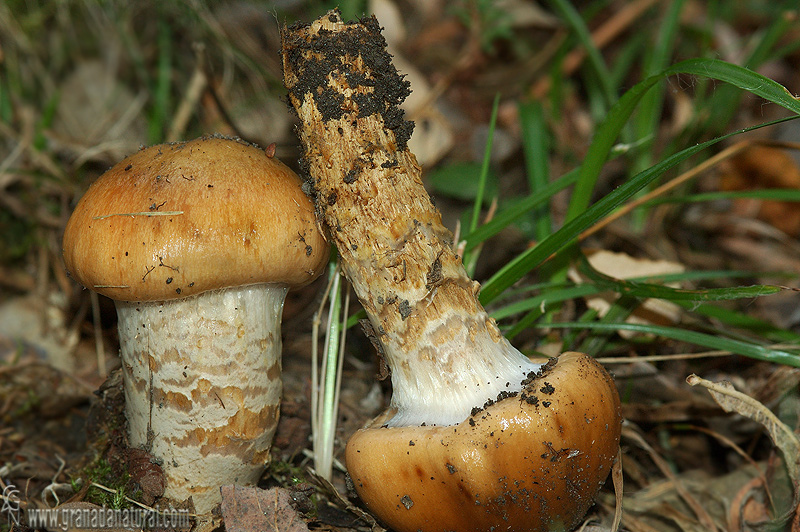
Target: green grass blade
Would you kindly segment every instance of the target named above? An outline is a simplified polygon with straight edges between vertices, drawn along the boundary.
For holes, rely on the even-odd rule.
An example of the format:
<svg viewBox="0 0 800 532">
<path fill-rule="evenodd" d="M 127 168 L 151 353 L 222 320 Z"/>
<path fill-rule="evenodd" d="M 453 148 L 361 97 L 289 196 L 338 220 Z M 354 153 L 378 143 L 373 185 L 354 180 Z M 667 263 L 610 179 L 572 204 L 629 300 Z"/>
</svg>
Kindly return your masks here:
<svg viewBox="0 0 800 532">
<path fill-rule="evenodd" d="M 795 9 L 786 9 L 779 15 L 774 18 L 772 24 L 767 27 L 764 31 L 756 35 L 756 44 L 747 58 L 745 64 L 749 68 L 755 68 L 770 60 L 783 57 L 775 53 L 782 39 L 788 32 L 796 27 L 797 21 L 797 17 Z"/>
<path fill-rule="evenodd" d="M 481 209 L 483 204 L 484 196 L 490 167 L 494 132 L 495 131 L 500 99 L 499 92 L 494 99 L 487 137 L 477 191 L 474 203 L 473 208 L 469 231 L 472 232 L 478 227 Z"/>
<path fill-rule="evenodd" d="M 619 331 L 623 330 L 655 335 L 677 341 L 684 342 L 710 349 L 730 352 L 759 360 L 796 367 L 800 367 L 800 353 L 784 350 L 716 335 L 708 334 L 676 327 L 623 323 L 590 323 L 574 322 L 570 323 L 546 324 L 541 327 L 556 328 L 582 328 L 603 331 Z"/>
<path fill-rule="evenodd" d="M 702 281 L 724 279 L 730 280 L 738 278 L 749 278 L 755 275 L 753 271 L 739 270 L 713 270 L 699 271 L 694 270 L 689 271 L 652 275 L 632 277 L 626 280 L 633 281 L 669 283 L 695 281 Z M 788 279 L 796 279 L 798 275 L 790 272 L 757 272 L 759 276 L 781 277 Z"/>
<path fill-rule="evenodd" d="M 314 398 L 318 402 L 317 411 L 319 418 L 313 420 L 317 429 L 314 435 L 314 460 L 316 473 L 329 480 L 332 474 L 333 452 L 336 421 L 335 413 L 337 409 L 336 400 L 337 383 L 340 349 L 340 338 L 343 333 L 341 313 L 342 305 L 341 274 L 332 262 L 329 266 L 329 277 L 331 284 L 328 320 L 328 327 L 325 342 L 325 355 L 320 372 L 320 389 L 313 392 L 318 395 Z"/>
<path fill-rule="evenodd" d="M 684 302 L 678 301 L 677 304 L 687 310 L 691 311 L 693 315 L 707 317 L 730 328 L 736 328 L 756 334 L 772 342 L 795 343 L 800 344 L 800 335 L 791 331 L 740 312 L 711 304 L 697 304 L 690 302 Z"/>
<path fill-rule="evenodd" d="M 782 85 L 747 69 L 721 61 L 704 59 L 692 59 L 674 65 L 658 75 L 641 82 L 625 93 L 609 112 L 605 121 L 601 124 L 589 149 L 585 161 L 580 168 L 577 182 L 568 211 L 567 221 L 561 229 L 531 249 L 513 259 L 485 283 L 480 299 L 485 305 L 556 251 L 570 244 L 580 233 L 658 177 L 663 172 L 713 144 L 742 132 L 736 132 L 695 145 L 669 157 L 633 178 L 588 208 L 590 196 L 598 175 L 613 146 L 616 139 L 636 106 L 646 92 L 666 77 L 680 73 L 709 77 L 725 81 L 784 107 L 800 115 L 800 101 L 789 93 Z M 756 128 L 778 123 L 786 119 L 755 126 Z"/>
<path fill-rule="evenodd" d="M 756 189 L 758 190 L 738 191 L 725 191 L 702 193 L 690 195 L 656 198 L 643 203 L 644 206 L 654 206 L 667 203 L 691 203 L 715 201 L 721 200 L 750 199 L 767 200 L 789 202 L 800 202 L 800 190 L 794 189 Z"/>
<path fill-rule="evenodd" d="M 679 74 L 685 74 L 720 80 L 752 93 L 764 99 L 782 106 L 796 114 L 800 114 L 800 101 L 789 93 L 785 87 L 772 80 L 745 68 L 722 61 L 711 59 L 690 59 L 671 66 L 660 73 L 639 83 L 625 93 L 609 111 L 605 121 L 599 126 L 594 139 L 580 168 L 578 180 L 568 208 L 567 219 L 571 220 L 585 211 L 589 204 L 595 184 L 602 168 L 618 137 L 634 109 L 649 90 L 668 77 Z"/>
<path fill-rule="evenodd" d="M 550 181 L 548 160 L 549 156 L 549 138 L 546 126 L 543 105 L 538 101 L 528 101 L 519 103 L 518 110 L 521 129 L 522 145 L 530 190 L 533 194 L 546 188 Z M 552 233 L 552 226 L 550 217 L 549 204 L 544 204 L 531 211 L 534 222 L 534 233 L 537 241 L 544 239 Z"/>
<path fill-rule="evenodd" d="M 589 280 L 602 289 L 613 291 L 622 296 L 630 296 L 642 299 L 653 298 L 671 301 L 689 301 L 700 302 L 730 300 L 754 298 L 777 293 L 784 289 L 780 287 L 772 285 L 741 286 L 737 287 L 691 290 L 674 288 L 667 286 L 630 280 L 617 279 L 607 275 L 593 268 L 586 257 L 581 255 L 579 265 L 580 270 Z"/>
<path fill-rule="evenodd" d="M 548 202 L 554 194 L 574 184 L 578 175 L 577 169 L 568 173 L 528 196 L 514 205 L 501 211 L 489 222 L 479 227 L 464 238 L 466 245 L 465 249 L 469 250 L 498 233 L 526 214 Z"/>
<path fill-rule="evenodd" d="M 468 202 L 474 201 L 478 194 L 478 190 L 481 177 L 482 165 L 474 162 L 456 162 L 432 170 L 425 176 L 426 184 L 430 186 L 432 194 L 441 195 Z M 483 196 L 496 196 L 498 192 L 495 175 L 490 169 Z"/>
<path fill-rule="evenodd" d="M 684 5 L 684 0 L 678 0 L 670 3 L 660 25 L 653 45 L 645 49 L 645 55 L 643 69 L 646 77 L 657 74 L 668 66 L 678 31 L 680 27 L 680 14 Z M 634 137 L 639 141 L 644 140 L 647 146 L 651 146 L 657 137 L 659 124 L 662 116 L 664 97 L 666 88 L 662 83 L 648 92 L 642 99 L 633 120 Z M 632 176 L 653 164 L 658 150 L 650 149 L 639 150 L 631 162 Z"/>
<path fill-rule="evenodd" d="M 686 149 L 665 159 L 656 165 L 634 177 L 601 199 L 581 214 L 565 223 L 560 229 L 534 247 L 527 250 L 510 261 L 484 284 L 481 293 L 481 302 L 485 305 L 494 299 L 530 271 L 546 260 L 551 254 L 570 245 L 580 233 L 608 214 L 668 169 L 697 153 L 739 132 L 716 138 Z M 772 124 L 771 123 L 754 126 L 757 128 Z"/>
<path fill-rule="evenodd" d="M 580 14 L 568 0 L 550 0 L 551 7 L 562 17 L 574 32 L 585 51 L 587 55 L 588 64 L 593 71 L 602 93 L 606 105 L 610 107 L 616 99 L 614 90 L 611 84 L 612 77 L 603 59 L 602 55 L 595 45 L 590 32 Z"/>
<path fill-rule="evenodd" d="M 517 301 L 492 310 L 490 314 L 495 320 L 499 320 L 535 309 L 541 309 L 549 305 L 573 299 L 595 295 L 601 292 L 601 289 L 589 283 L 561 288 L 551 288 L 533 297 Z"/>
<path fill-rule="evenodd" d="M 45 149 L 47 143 L 47 139 L 44 132 L 51 127 L 56 114 L 61 96 L 60 91 L 56 91 L 47 101 L 36 125 L 33 142 L 34 148 L 38 151 Z"/>
<path fill-rule="evenodd" d="M 636 298 L 623 295 L 615 300 L 604 314 L 597 320 L 593 323 L 614 324 L 624 322 L 639 305 L 640 303 Z M 598 331 L 584 338 L 577 350 L 594 357 L 601 353 L 613 335 L 613 330 L 606 331 Z M 585 320 L 579 320 L 583 323 Z"/>
<path fill-rule="evenodd" d="M 489 174 L 490 168 L 494 133 L 495 131 L 500 98 L 499 92 L 494 99 L 486 143 L 484 153 L 472 214 L 469 225 L 469 232 L 474 231 L 478 226 Z M 473 248 L 470 250 L 465 250 L 462 260 L 468 275 L 473 277 L 479 256 L 479 248 Z"/>
<path fill-rule="evenodd" d="M 524 298 L 490 310 L 490 316 L 499 321 L 524 313 L 528 313 L 515 322 L 513 326 L 507 328 L 506 337 L 510 339 L 529 327 L 553 305 L 569 300 L 594 296 L 608 290 L 602 284 L 586 283 L 575 285 L 544 283 L 527 287 L 522 291 L 541 290 L 536 296 Z M 738 289 L 724 297 L 716 297 L 713 291 L 700 298 L 695 295 L 685 298 L 671 299 L 672 302 L 695 315 L 708 317 L 728 327 L 746 330 L 759 335 L 773 342 L 791 342 L 800 343 L 800 335 L 734 310 L 707 303 L 702 301 L 730 300 L 754 295 L 746 292 L 753 287 L 748 287 L 743 290 Z M 725 270 L 727 271 L 692 271 L 630 278 L 626 281 L 637 282 L 656 281 L 664 283 L 725 279 L 730 280 L 739 277 L 751 277 L 753 272 Z M 779 275 L 793 278 L 797 275 L 776 273 L 771 276 Z M 638 297 L 646 298 L 648 294 L 639 292 Z M 761 291 L 756 287 L 753 292 L 757 294 Z"/>
<path fill-rule="evenodd" d="M 775 17 L 772 23 L 762 32 L 754 36 L 755 43 L 750 54 L 743 59 L 743 65 L 750 69 L 757 69 L 767 61 L 781 56 L 775 53 L 775 49 L 783 36 L 797 24 L 795 15 L 787 10 L 779 16 Z M 730 124 L 739 110 L 742 95 L 736 91 L 734 87 L 728 85 L 716 88 L 709 99 L 709 106 L 708 118 L 704 125 L 707 130 L 711 132 L 718 131 Z"/>
<path fill-rule="evenodd" d="M 735 300 L 756 298 L 777 293 L 783 290 L 780 286 L 768 285 L 759 285 L 695 290 L 675 289 L 670 287 L 652 284 L 634 283 L 626 281 L 608 281 L 597 285 L 608 290 L 612 290 L 622 295 L 627 295 L 639 298 L 653 298 L 676 302 L 681 301 L 701 302 Z"/>
</svg>

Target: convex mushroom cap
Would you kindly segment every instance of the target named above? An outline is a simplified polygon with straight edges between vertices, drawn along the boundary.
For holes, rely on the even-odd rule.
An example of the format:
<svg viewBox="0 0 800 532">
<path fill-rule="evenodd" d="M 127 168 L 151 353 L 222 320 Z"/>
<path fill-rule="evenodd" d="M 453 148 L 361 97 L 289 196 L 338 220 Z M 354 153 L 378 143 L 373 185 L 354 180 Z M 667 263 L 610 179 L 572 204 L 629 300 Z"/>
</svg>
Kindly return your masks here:
<svg viewBox="0 0 800 532">
<path fill-rule="evenodd" d="M 115 300 L 142 301 L 182 298 L 209 290 L 262 283 L 273 283 L 297 286 L 309 283 L 319 275 L 328 257 L 328 247 L 317 230 L 313 206 L 301 190 L 299 178 L 286 166 L 256 147 L 242 141 L 221 137 L 206 137 L 192 141 L 158 145 L 143 149 L 114 166 L 92 185 L 79 202 L 67 225 L 64 238 L 64 257 L 67 268 L 74 279 L 85 286 Z"/>
<path fill-rule="evenodd" d="M 524 381 L 522 390 L 475 409 L 470 417 L 458 425 L 387 427 L 381 424 L 394 413 L 389 412 L 352 436 L 346 447 L 346 462 L 357 492 L 370 510 L 391 528 L 400 532 L 457 530 L 461 532 L 495 530 L 522 530 L 531 531 L 572 530 L 584 515 L 607 476 L 618 452 L 622 418 L 619 399 L 613 382 L 606 371 L 593 358 L 570 351 L 554 359 Z"/>
</svg>

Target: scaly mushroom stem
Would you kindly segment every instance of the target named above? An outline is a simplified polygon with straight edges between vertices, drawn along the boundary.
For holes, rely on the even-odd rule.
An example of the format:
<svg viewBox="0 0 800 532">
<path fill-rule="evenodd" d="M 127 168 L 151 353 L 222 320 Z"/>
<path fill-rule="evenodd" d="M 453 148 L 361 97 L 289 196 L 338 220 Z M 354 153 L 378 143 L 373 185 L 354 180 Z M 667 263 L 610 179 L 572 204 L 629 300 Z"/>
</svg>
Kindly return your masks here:
<svg viewBox="0 0 800 532">
<path fill-rule="evenodd" d="M 334 12 L 310 24 L 283 31 L 283 60 L 285 81 L 291 101 L 302 122 L 300 137 L 304 147 L 304 170 L 310 177 L 316 208 L 340 254 L 343 268 L 365 309 L 392 373 L 394 417 L 387 421 L 388 426 L 426 425 L 451 425 L 465 420 L 473 407 L 482 405 L 504 391 L 519 391 L 525 375 L 538 368 L 509 344 L 478 301 L 478 284 L 469 279 L 459 257 L 453 252 L 453 238 L 422 184 L 420 167 L 406 144 L 412 129 L 398 106 L 410 90 L 393 67 L 375 18 L 345 25 Z"/>
<path fill-rule="evenodd" d="M 119 323 L 120 345 L 130 446 L 147 449 L 160 461 L 167 478 L 165 495 L 180 502 L 192 496 L 196 512 L 205 514 L 220 502 L 219 487 L 231 483 L 256 484 L 269 460 L 270 446 L 277 424 L 281 392 L 281 314 L 287 289 L 285 285 L 262 284 L 206 292 L 186 299 L 139 302 L 116 301 Z"/>
</svg>

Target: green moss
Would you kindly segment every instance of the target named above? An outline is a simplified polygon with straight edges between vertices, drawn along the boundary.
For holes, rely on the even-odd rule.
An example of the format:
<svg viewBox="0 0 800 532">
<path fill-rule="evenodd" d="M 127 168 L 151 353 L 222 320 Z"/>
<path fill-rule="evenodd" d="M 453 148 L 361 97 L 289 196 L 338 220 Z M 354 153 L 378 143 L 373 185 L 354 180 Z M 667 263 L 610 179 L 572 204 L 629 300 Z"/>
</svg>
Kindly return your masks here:
<svg viewBox="0 0 800 532">
<path fill-rule="evenodd" d="M 126 471 L 121 472 L 115 471 L 106 458 L 101 456 L 82 470 L 78 478 L 72 479 L 73 488 L 83 485 L 95 483 L 115 491 L 110 492 L 95 486 L 90 486 L 86 493 L 84 500 L 88 502 L 112 509 L 124 509 L 130 506 L 129 499 L 137 500 L 141 493 L 138 489 L 133 491 L 129 489 L 130 474 Z M 83 480 L 79 484 L 78 479 Z"/>
<path fill-rule="evenodd" d="M 318 514 L 319 496 L 313 482 L 309 482 L 306 477 L 306 469 L 287 461 L 277 461 L 273 460 L 270 464 L 268 471 L 268 476 L 272 478 L 277 485 L 291 489 L 298 489 L 298 494 L 302 494 L 304 498 L 307 497 L 308 504 L 302 510 L 303 514 L 310 518 L 315 518 Z"/>
</svg>

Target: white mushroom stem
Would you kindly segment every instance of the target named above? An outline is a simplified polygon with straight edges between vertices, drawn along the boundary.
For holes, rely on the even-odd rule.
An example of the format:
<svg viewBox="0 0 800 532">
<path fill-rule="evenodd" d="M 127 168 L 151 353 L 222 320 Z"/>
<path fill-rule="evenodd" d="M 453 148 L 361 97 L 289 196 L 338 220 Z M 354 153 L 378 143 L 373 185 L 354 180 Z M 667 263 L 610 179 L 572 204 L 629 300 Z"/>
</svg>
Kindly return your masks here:
<svg viewBox="0 0 800 532">
<path fill-rule="evenodd" d="M 525 375 L 539 368 L 509 344 L 477 299 L 478 284 L 470 280 L 452 246 L 452 233 L 443 226 L 440 215 L 423 187 L 420 166 L 406 145 L 411 130 L 396 105 L 409 93 L 407 85 L 393 68 L 375 18 L 347 25 L 333 12 L 311 24 L 283 31 L 284 76 L 290 99 L 301 120 L 300 137 L 305 149 L 304 161 L 316 199 L 317 210 L 338 249 L 344 269 L 368 315 L 384 357 L 392 371 L 394 417 L 387 422 L 388 426 L 457 424 L 465 420 L 473 409 L 505 392 L 519 391 Z"/>
<path fill-rule="evenodd" d="M 407 292 L 395 293 L 400 302 L 407 301 L 410 312 L 407 318 L 391 319 L 392 310 L 399 315 L 398 310 L 384 308 L 383 315 L 369 317 L 386 333 L 379 336 L 386 362 L 392 370 L 392 407 L 397 413 L 385 423 L 389 426 L 455 425 L 468 418 L 473 408 L 482 406 L 488 401 L 495 400 L 504 392 L 522 391 L 522 382 L 530 372 L 538 370 L 541 365 L 533 363 L 506 340 L 478 301 L 471 284 L 457 283 L 451 276 L 446 283 L 421 293 Z M 354 283 L 359 297 L 375 289 L 380 283 L 358 281 Z M 460 262 L 454 262 L 453 275 L 466 275 Z M 387 326 L 395 327 L 386 331 Z"/>
<path fill-rule="evenodd" d="M 176 500 L 192 497 L 197 513 L 209 512 L 220 500 L 219 487 L 228 484 L 255 484 L 264 470 L 278 419 L 281 394 L 281 339 L 280 326 L 283 304 L 287 289 L 284 285 L 262 284 L 207 292 L 184 299 L 150 302 L 116 301 L 129 435 L 131 447 L 147 449 L 160 461 L 167 478 L 166 496 Z"/>
</svg>

